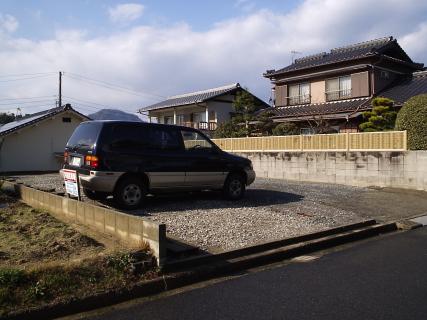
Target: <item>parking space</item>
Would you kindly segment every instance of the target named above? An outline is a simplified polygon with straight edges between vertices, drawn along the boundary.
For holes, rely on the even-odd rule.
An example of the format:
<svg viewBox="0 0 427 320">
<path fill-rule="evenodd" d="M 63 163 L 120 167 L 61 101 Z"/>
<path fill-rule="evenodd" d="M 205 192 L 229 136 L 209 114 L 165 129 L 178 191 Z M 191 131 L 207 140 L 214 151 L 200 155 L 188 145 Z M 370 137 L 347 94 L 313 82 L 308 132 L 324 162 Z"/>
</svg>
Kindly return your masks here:
<svg viewBox="0 0 427 320">
<path fill-rule="evenodd" d="M 427 194 L 423 192 L 394 189 L 371 189 L 329 184 L 310 183 L 265 179 L 258 179 L 248 189 L 245 198 L 236 202 L 224 200 L 219 192 L 203 192 L 165 195 L 148 197 L 143 208 L 129 212 L 166 224 L 168 233 L 209 251 L 216 252 L 307 233 L 371 218 L 383 221 L 396 220 L 423 214 L 427 211 Z M 16 177 L 21 181 L 36 187 L 63 192 L 62 181 L 56 173 L 51 175 L 25 176 Z M 111 198 L 99 205 L 112 206 Z"/>
</svg>

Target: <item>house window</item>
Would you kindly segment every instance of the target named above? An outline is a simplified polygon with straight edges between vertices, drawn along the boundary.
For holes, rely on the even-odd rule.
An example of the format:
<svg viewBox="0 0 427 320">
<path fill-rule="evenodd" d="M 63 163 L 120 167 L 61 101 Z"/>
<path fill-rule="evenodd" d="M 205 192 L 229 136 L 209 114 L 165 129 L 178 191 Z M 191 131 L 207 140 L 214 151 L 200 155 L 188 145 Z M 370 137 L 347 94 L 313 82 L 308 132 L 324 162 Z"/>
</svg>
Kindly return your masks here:
<svg viewBox="0 0 427 320">
<path fill-rule="evenodd" d="M 308 83 L 300 83 L 302 84 L 289 85 L 288 88 L 288 99 L 289 105 L 294 105 L 301 104 L 310 103 L 310 84 Z"/>
<path fill-rule="evenodd" d="M 67 123 L 71 123 L 71 117 L 63 117 L 62 120 L 62 122 Z"/>
<path fill-rule="evenodd" d="M 349 76 L 344 76 L 342 77 L 334 78 L 326 80 L 326 99 L 327 101 L 331 101 L 343 99 L 352 97 L 351 96 L 351 77 Z"/>
<path fill-rule="evenodd" d="M 164 119 L 164 124 L 173 124 L 173 117 L 171 116 L 165 116 Z"/>
<path fill-rule="evenodd" d="M 176 116 L 176 120 L 178 125 L 183 125 L 185 121 L 184 116 L 184 114 L 180 114 Z"/>
</svg>

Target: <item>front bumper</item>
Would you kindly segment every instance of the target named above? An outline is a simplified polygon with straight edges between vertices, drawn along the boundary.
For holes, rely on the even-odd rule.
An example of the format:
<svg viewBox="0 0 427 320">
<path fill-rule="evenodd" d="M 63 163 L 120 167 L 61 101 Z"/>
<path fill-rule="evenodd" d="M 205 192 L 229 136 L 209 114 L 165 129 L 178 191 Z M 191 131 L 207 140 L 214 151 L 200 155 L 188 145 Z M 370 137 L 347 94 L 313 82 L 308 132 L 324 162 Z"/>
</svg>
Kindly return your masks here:
<svg viewBox="0 0 427 320">
<path fill-rule="evenodd" d="M 112 193 L 118 180 L 125 172 L 107 172 L 95 171 L 91 171 L 87 174 L 79 173 L 79 180 L 82 187 L 94 191 Z M 61 168 L 60 173 L 63 178 L 63 173 Z"/>
<path fill-rule="evenodd" d="M 245 171 L 247 176 L 247 183 L 245 184 L 249 185 L 253 183 L 256 177 L 256 174 L 254 170 L 250 169 L 246 169 Z"/>
</svg>

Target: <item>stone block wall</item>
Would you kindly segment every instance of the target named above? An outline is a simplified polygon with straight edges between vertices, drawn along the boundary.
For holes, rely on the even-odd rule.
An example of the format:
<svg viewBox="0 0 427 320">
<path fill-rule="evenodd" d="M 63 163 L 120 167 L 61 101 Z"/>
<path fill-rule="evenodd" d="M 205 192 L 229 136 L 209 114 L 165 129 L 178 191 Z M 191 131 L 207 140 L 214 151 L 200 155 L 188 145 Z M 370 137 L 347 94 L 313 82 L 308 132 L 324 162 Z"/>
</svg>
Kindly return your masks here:
<svg viewBox="0 0 427 320">
<path fill-rule="evenodd" d="M 400 152 L 373 151 L 369 152 L 247 152 L 238 154 L 251 159 L 258 178 L 259 177 L 286 179 L 291 180 L 341 184 L 365 187 L 369 186 L 403 188 L 427 191 L 427 151 L 404 151 Z"/>
</svg>

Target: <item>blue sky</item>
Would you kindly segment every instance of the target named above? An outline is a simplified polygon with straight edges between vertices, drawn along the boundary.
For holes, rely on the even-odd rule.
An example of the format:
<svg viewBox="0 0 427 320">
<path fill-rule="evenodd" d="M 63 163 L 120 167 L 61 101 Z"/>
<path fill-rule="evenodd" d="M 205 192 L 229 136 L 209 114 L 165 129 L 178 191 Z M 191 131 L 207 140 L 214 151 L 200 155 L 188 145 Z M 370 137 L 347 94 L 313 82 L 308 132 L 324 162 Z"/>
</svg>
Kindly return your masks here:
<svg viewBox="0 0 427 320">
<path fill-rule="evenodd" d="M 0 6 L 2 12 L 15 16 L 20 22 L 20 28 L 16 31 L 17 36 L 34 39 L 44 39 L 54 36 L 56 29 L 80 28 L 88 31 L 90 36 L 98 36 L 107 35 L 118 29 L 142 24 L 160 26 L 171 25 L 182 22 L 188 23 L 195 31 L 206 31 L 216 23 L 239 16 L 243 16 L 261 9 L 266 9 L 285 12 L 295 7 L 299 2 L 292 0 L 238 1 L 229 0 L 207 1 L 186 0 L 180 1 L 158 1 L 154 0 L 140 1 L 132 1 L 132 3 L 144 6 L 143 13 L 140 17 L 125 25 L 117 25 L 109 20 L 108 9 L 124 3 L 124 1 L 78 0 L 71 1 L 45 0 L 34 1 L 28 0 L 2 0 Z"/>
<path fill-rule="evenodd" d="M 82 112 L 87 114 L 108 106 L 133 113 L 139 108 L 156 102 L 168 96 L 216 87 L 238 82 L 267 102 L 270 95 L 270 82 L 261 76 L 267 69 L 278 69 L 291 63 L 291 51 L 296 50 L 306 55 L 329 50 L 336 47 L 386 36 L 394 36 L 414 61 L 427 63 L 427 0 L 292 0 L 240 0 L 170 1 L 138 0 L 132 1 L 66 0 L 0 0 L 0 112 L 15 112 L 19 106 L 24 114 L 54 107 L 57 93 L 57 71 L 64 71 L 63 84 L 63 102 L 68 102 Z"/>
</svg>

